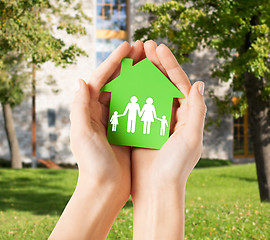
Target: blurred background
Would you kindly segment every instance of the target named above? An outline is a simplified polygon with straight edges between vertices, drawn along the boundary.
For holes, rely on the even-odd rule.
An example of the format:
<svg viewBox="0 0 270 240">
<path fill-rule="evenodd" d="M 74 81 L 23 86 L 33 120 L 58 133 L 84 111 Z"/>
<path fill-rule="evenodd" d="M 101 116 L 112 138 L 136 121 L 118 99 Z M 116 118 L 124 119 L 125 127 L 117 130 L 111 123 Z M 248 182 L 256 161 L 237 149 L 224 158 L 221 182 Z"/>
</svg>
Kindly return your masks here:
<svg viewBox="0 0 270 240">
<path fill-rule="evenodd" d="M 268 227 L 270 217 L 269 206 L 261 202 L 270 202 L 270 79 L 269 75 L 270 25 L 270 5 L 268 0 L 258 1 L 209 0 L 189 1 L 110 0 L 52 1 L 47 0 L 29 1 L 13 1 L 1 0 L 0 5 L 0 72 L 0 157 L 0 232 L 4 239 L 46 239 L 75 187 L 77 172 L 66 168 L 76 169 L 76 164 L 69 147 L 69 115 L 76 79 L 81 78 L 87 81 L 96 67 L 103 62 L 118 45 L 125 41 L 132 44 L 138 39 L 144 41 L 151 39 L 159 43 L 165 43 L 173 52 L 192 83 L 196 81 L 203 81 L 206 85 L 205 99 L 208 108 L 202 157 L 197 166 L 203 169 L 192 174 L 187 188 L 186 227 L 186 239 L 222 239 L 226 238 L 253 239 L 267 239 L 270 235 Z M 132 239 L 132 204 L 130 200 L 120 214 L 108 238 L 114 239 Z M 17 171 L 8 168 L 23 168 L 25 170 Z M 62 183 L 62 179 L 68 179 L 67 185 Z M 37 167 L 42 169 L 37 170 L 27 169 Z"/>
</svg>

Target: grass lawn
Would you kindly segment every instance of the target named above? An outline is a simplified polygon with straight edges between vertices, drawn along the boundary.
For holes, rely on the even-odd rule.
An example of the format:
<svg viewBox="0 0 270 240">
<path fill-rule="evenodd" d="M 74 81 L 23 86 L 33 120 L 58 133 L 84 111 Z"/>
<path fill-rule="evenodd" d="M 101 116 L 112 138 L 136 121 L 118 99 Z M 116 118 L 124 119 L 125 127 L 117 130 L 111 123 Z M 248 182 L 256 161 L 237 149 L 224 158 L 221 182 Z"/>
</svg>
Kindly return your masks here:
<svg viewBox="0 0 270 240">
<path fill-rule="evenodd" d="M 197 169 L 193 171 L 188 181 L 186 192 L 186 239 L 269 239 L 270 235 L 270 204 L 260 203 L 254 163 L 248 165 L 244 165 Z M 9 239 L 33 239 L 38 240 L 43 239 L 47 239 L 72 193 L 75 187 L 77 176 L 77 170 L 22 169 L 24 170 L 0 169 L 0 239 L 8 240 Z M 126 205 L 119 214 L 107 239 L 132 239 L 132 204 L 129 200 Z"/>
</svg>

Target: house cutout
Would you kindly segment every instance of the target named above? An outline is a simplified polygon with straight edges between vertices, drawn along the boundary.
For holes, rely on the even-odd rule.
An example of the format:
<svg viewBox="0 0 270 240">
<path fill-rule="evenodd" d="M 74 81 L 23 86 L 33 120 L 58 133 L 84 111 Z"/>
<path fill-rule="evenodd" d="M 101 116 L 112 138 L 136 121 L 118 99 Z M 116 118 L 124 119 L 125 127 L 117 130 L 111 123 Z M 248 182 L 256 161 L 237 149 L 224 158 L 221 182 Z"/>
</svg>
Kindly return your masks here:
<svg viewBox="0 0 270 240">
<path fill-rule="evenodd" d="M 124 58 L 122 61 L 120 75 L 100 89 L 102 91 L 111 92 L 111 97 L 109 115 L 109 119 L 107 131 L 107 137 L 110 144 L 122 145 L 156 149 L 160 149 L 169 137 L 173 98 L 185 98 L 183 94 L 177 89 L 153 63 L 146 58 L 133 66 L 133 59 Z"/>
</svg>

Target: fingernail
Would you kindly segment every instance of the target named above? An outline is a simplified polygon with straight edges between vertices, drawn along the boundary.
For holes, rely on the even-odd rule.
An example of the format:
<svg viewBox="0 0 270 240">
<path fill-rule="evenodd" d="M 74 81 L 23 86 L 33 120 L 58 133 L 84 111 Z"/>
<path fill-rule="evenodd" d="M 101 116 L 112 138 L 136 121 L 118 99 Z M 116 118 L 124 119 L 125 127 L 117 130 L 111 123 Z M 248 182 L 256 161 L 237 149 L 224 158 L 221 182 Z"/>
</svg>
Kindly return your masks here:
<svg viewBox="0 0 270 240">
<path fill-rule="evenodd" d="M 167 46 L 163 43 L 159 44 L 158 47 L 160 47 L 165 46 L 165 47 Z"/>
<path fill-rule="evenodd" d="M 78 91 L 80 88 L 80 80 L 78 80 L 80 79 L 76 80 L 75 87 L 75 91 Z"/>
<path fill-rule="evenodd" d="M 133 43 L 132 47 L 133 46 L 139 42 L 139 40 L 137 40 Z"/>
<path fill-rule="evenodd" d="M 120 46 L 122 46 L 124 44 L 128 43 L 129 45 L 128 41 L 125 41 L 120 44 L 119 45 L 116 49 L 120 48 Z"/>
<path fill-rule="evenodd" d="M 198 90 L 199 92 L 203 97 L 204 93 L 204 88 L 205 84 L 202 82 L 201 81 L 198 85 Z"/>
</svg>

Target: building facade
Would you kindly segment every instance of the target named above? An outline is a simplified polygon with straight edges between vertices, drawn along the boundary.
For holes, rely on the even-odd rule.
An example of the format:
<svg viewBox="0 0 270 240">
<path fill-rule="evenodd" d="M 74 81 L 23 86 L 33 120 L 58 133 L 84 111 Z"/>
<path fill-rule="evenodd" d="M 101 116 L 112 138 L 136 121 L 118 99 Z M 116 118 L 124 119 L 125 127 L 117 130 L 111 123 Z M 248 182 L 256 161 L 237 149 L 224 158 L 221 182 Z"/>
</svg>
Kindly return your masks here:
<svg viewBox="0 0 270 240">
<path fill-rule="evenodd" d="M 73 98 L 75 81 L 79 78 L 87 80 L 91 77 L 92 71 L 121 43 L 126 40 L 133 44 L 133 35 L 136 29 L 147 25 L 150 17 L 138 11 L 138 8 L 147 2 L 154 2 L 158 3 L 163 1 L 135 0 L 83 0 L 84 11 L 93 19 L 93 24 L 86 26 L 87 31 L 87 35 L 79 39 L 75 39 L 69 36 L 59 34 L 68 42 L 75 42 L 88 53 L 89 57 L 80 57 L 77 64 L 69 67 L 65 69 L 57 68 L 51 63 L 44 64 L 41 70 L 37 72 L 36 112 L 37 126 L 37 158 L 46 159 L 50 159 L 58 163 L 76 163 L 69 148 L 69 137 L 70 123 L 69 118 L 71 102 Z M 224 116 L 219 127 L 212 126 L 205 131 L 203 157 L 228 160 L 232 160 L 237 157 L 252 157 L 252 150 L 247 128 L 247 117 L 242 118 L 234 121 L 231 116 Z M 215 117 L 216 112 L 216 107 L 207 95 L 208 90 L 213 90 L 215 94 L 221 97 L 228 91 L 231 91 L 230 87 L 230 83 L 221 83 L 216 79 L 210 78 L 210 71 L 216 61 L 212 50 L 195 51 L 191 56 L 193 62 L 182 66 L 189 77 L 191 82 L 199 81 L 204 81 L 206 85 L 206 93 L 205 97 L 208 110 L 207 116 Z M 31 98 L 27 98 L 20 106 L 15 107 L 13 111 L 17 135 L 21 153 L 23 161 L 31 161 L 32 157 L 31 110 Z M 0 158 L 9 159 L 9 153 L 8 144 L 4 129 L 2 109 L 0 112 Z M 56 94 L 52 91 L 51 87 L 45 84 L 47 75 L 52 75 L 57 81 L 57 88 L 61 90 Z"/>
</svg>

